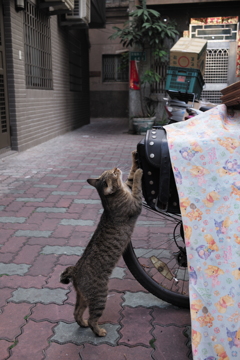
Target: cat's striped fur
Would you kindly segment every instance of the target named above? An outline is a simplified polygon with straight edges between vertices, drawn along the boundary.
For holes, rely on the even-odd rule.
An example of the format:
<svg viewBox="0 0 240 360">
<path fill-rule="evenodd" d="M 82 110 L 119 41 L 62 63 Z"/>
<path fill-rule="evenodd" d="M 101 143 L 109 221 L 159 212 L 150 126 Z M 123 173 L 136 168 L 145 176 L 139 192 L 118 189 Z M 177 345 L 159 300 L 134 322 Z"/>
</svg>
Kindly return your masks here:
<svg viewBox="0 0 240 360">
<path fill-rule="evenodd" d="M 122 180 L 122 172 L 117 168 L 106 171 L 97 179 L 88 179 L 87 182 L 96 188 L 101 199 L 104 210 L 99 223 L 91 239 L 82 256 L 76 264 L 67 268 L 61 275 L 60 281 L 67 285 L 71 280 L 77 293 L 74 315 L 76 321 L 80 326 L 85 327 L 89 326 L 97 336 L 106 336 L 106 330 L 98 326 L 98 321 L 102 314 L 105 307 L 108 291 L 108 281 L 113 269 L 129 242 L 137 219 L 141 212 L 142 204 L 142 195 L 141 186 L 142 170 L 137 168 L 135 157 L 136 153 L 132 152 L 133 163 L 126 184 Z M 89 310 L 89 317 L 88 321 L 82 319 L 83 313 L 88 306 Z"/>
</svg>

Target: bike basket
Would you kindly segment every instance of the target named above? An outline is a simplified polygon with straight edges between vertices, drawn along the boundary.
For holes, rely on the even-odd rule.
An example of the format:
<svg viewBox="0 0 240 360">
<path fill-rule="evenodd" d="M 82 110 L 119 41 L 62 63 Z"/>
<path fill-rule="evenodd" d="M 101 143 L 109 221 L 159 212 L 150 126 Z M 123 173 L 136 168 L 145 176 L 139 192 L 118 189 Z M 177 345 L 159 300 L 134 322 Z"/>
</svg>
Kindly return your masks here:
<svg viewBox="0 0 240 360">
<path fill-rule="evenodd" d="M 204 83 L 203 77 L 202 76 L 200 70 L 196 69 L 184 69 L 180 67 L 171 67 L 169 66 L 167 70 L 166 84 L 165 89 L 168 90 L 183 92 L 191 93 L 195 93 L 197 98 L 199 99 L 201 95 L 202 90 Z"/>
<path fill-rule="evenodd" d="M 138 143 L 137 148 L 139 167 L 143 169 L 142 186 L 143 195 L 147 204 L 153 209 L 159 211 L 164 211 L 175 214 L 180 214 L 180 209 L 179 200 L 174 175 L 172 169 L 165 129 L 161 128 L 148 130 L 146 136 Z"/>
</svg>

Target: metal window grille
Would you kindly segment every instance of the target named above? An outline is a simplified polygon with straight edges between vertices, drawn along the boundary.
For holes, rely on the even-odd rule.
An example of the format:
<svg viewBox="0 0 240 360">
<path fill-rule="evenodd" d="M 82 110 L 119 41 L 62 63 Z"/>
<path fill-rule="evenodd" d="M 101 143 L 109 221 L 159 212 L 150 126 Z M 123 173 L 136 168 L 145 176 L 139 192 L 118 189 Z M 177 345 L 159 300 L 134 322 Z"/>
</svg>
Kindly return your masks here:
<svg viewBox="0 0 240 360">
<path fill-rule="evenodd" d="M 128 81 L 129 73 L 128 65 L 124 63 L 122 55 L 103 55 L 103 81 L 106 82 L 126 82 Z"/>
<path fill-rule="evenodd" d="M 156 63 L 154 67 L 155 70 L 160 76 L 161 77 L 159 82 L 155 82 L 152 86 L 151 88 L 152 92 L 157 93 L 164 93 L 165 91 L 165 85 L 167 73 L 167 69 L 169 65 L 169 62 L 159 62 L 161 63 Z"/>
<path fill-rule="evenodd" d="M 70 91 L 76 91 L 78 92 L 82 91 L 82 52 L 81 43 L 79 39 L 73 37 L 69 37 L 69 67 L 70 87 Z"/>
<path fill-rule="evenodd" d="M 53 88 L 52 73 L 51 43 L 50 19 L 43 11 L 39 11 L 33 3 L 27 1 L 26 8 L 24 12 L 24 34 L 25 56 L 26 88 L 51 89 Z"/>
<path fill-rule="evenodd" d="M 229 53 L 229 49 L 214 49 L 208 48 L 207 50 L 206 61 L 204 79 L 206 83 L 227 83 L 228 79 L 228 75 Z"/>
<path fill-rule="evenodd" d="M 0 120 L 1 118 L 0 125 L 0 129 L 1 133 L 6 133 L 7 131 L 7 123 L 6 106 L 5 98 L 4 85 L 4 79 L 3 75 L 0 75 Z"/>
</svg>

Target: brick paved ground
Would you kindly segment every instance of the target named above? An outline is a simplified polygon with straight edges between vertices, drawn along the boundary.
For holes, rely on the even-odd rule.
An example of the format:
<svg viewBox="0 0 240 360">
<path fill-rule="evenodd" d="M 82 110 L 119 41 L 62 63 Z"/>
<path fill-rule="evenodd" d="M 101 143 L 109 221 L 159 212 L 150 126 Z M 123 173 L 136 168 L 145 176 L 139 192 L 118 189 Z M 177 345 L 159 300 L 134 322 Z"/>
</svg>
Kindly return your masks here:
<svg viewBox="0 0 240 360">
<path fill-rule="evenodd" d="M 186 360 L 190 358 L 188 338 L 182 333 L 190 328 L 190 320 L 189 311 L 174 307 L 150 295 L 131 275 L 121 258 L 110 279 L 107 307 L 100 321 L 108 332 L 106 338 L 96 338 L 89 329 L 80 329 L 74 321 L 73 314 L 75 296 L 73 287 L 59 283 L 59 275 L 67 265 L 74 264 L 83 251 L 97 225 L 102 209 L 97 193 L 86 181 L 88 177 L 100 175 L 104 169 L 119 166 L 126 175 L 131 163 L 131 152 L 142 137 L 127 134 L 127 122 L 122 119 L 99 119 L 78 130 L 56 138 L 19 154 L 14 154 L 0 158 L 0 295 L 0 360 L 62 360 L 67 359 L 96 360 Z M 151 224 L 158 226 L 158 219 L 146 219 L 143 213 L 134 232 L 135 241 L 144 242 L 145 236 L 151 232 Z"/>
</svg>

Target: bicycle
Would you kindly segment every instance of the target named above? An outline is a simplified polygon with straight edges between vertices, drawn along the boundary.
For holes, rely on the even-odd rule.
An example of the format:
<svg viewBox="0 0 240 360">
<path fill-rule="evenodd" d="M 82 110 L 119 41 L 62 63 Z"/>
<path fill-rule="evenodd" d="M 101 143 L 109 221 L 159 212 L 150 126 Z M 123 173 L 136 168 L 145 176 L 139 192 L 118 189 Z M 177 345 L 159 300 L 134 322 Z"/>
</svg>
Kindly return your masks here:
<svg viewBox="0 0 240 360">
<path fill-rule="evenodd" d="M 135 248 L 133 241 L 129 244 L 123 256 L 125 262 L 131 273 L 144 288 L 157 297 L 178 307 L 189 308 L 189 299 L 188 288 L 189 278 L 187 266 L 187 260 L 184 236 L 183 226 L 180 215 L 161 212 L 158 213 L 150 208 L 145 202 L 144 208 L 160 216 L 165 222 L 166 228 L 170 231 L 160 234 L 158 240 L 153 238 L 147 245 L 146 249 L 142 249 Z"/>
<path fill-rule="evenodd" d="M 173 173 L 168 179 L 172 193 L 172 197 L 178 202 L 177 206 L 178 210 L 170 205 L 169 212 L 152 203 L 150 194 L 145 192 L 144 197 L 150 201 L 143 203 L 145 209 L 155 214 L 165 222 L 164 232 L 159 237 L 158 241 L 154 239 L 147 243 L 145 248 L 137 249 L 131 241 L 123 256 L 126 264 L 132 274 L 143 287 L 151 293 L 161 299 L 174 305 L 185 308 L 189 308 L 189 276 L 191 279 L 191 269 L 188 273 L 187 256 L 185 242 L 183 225 L 180 213 L 179 202 Z M 193 106 L 195 99 L 195 94 L 191 93 L 184 93 L 172 91 L 167 91 L 171 98 L 166 105 L 166 110 L 168 114 L 168 122 L 169 124 L 185 120 L 190 117 L 195 116 L 210 109 L 211 107 L 201 106 L 199 110 L 189 107 L 188 102 L 191 101 Z M 145 139 L 149 141 L 148 157 L 148 162 L 152 163 L 151 171 L 155 172 L 158 165 L 158 169 L 162 160 L 161 156 L 155 155 L 159 159 L 153 164 L 150 153 L 155 145 L 151 146 L 158 139 L 152 139 L 148 134 L 153 131 L 156 133 L 157 129 L 164 129 L 159 126 L 154 126 L 151 131 L 148 131 Z M 166 154 L 166 146 L 160 151 L 164 151 L 165 160 L 170 164 L 168 145 Z M 158 145 L 167 143 L 166 139 L 160 139 Z M 140 164 L 140 167 L 147 169 L 146 160 L 144 164 Z M 159 179 L 155 176 L 153 181 L 158 185 Z M 183 119 L 184 111 L 187 111 L 188 116 Z M 165 161 L 161 166 L 167 166 Z M 163 183 L 163 193 L 166 189 Z M 166 234 L 166 228 L 170 229 Z"/>
<path fill-rule="evenodd" d="M 133 241 L 129 245 L 123 255 L 124 260 L 131 273 L 142 286 L 151 293 L 161 299 L 174 305 L 185 308 L 189 308 L 189 294 L 188 290 L 189 278 L 187 263 L 187 257 L 184 236 L 184 231 L 180 211 L 178 195 L 174 178 L 171 167 L 165 131 L 162 127 L 156 127 L 147 132 L 146 137 L 138 144 L 139 166 L 143 170 L 143 195 L 146 201 L 143 205 L 144 211 L 150 211 L 163 221 L 163 233 L 159 235 L 157 240 L 155 236 L 150 238 L 145 243 L 143 248 L 139 248 L 135 247 Z"/>
</svg>

